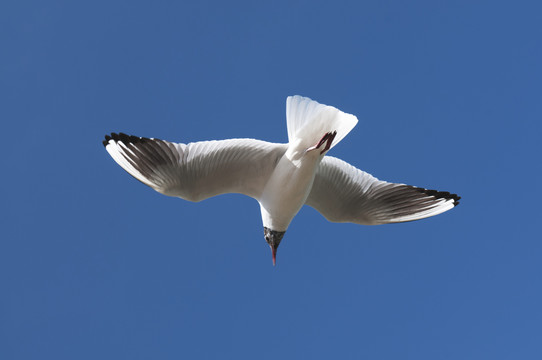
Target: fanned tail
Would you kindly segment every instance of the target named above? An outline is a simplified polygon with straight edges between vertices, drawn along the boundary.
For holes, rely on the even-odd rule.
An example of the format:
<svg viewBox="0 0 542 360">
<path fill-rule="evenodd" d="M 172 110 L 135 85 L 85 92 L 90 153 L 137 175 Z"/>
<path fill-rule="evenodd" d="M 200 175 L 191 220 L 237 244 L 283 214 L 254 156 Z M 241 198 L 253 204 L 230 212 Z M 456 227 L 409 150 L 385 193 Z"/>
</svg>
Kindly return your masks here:
<svg viewBox="0 0 542 360">
<path fill-rule="evenodd" d="M 355 126 L 359 120 L 354 115 L 348 114 L 341 111 L 334 107 L 321 104 L 306 97 L 297 95 L 287 97 L 286 112 L 289 143 L 299 143 L 307 148 L 316 144 L 321 139 L 324 134 L 336 131 L 337 133 L 331 145 L 331 148 L 341 141 Z"/>
</svg>

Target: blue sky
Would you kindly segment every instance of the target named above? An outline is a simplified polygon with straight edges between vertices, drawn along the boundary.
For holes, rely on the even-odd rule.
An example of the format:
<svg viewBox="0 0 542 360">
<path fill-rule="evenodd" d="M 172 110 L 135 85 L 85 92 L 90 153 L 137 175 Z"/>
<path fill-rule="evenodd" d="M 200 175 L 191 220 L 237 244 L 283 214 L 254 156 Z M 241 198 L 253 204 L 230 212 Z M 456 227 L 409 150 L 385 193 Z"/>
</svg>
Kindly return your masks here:
<svg viewBox="0 0 542 360">
<path fill-rule="evenodd" d="M 265 2 L 9 1 L 0 4 L 0 80 L 3 168 L 2 234 L 0 242 L 0 355 L 1 359 L 302 359 L 540 359 L 542 355 L 541 237 L 539 232 L 542 171 L 540 143 L 542 111 L 542 5 L 536 1 L 409 1 L 292 1 Z M 331 153 L 384 180 L 455 192 L 462 196 L 461 206 L 440 216 L 412 223 L 371 227 L 329 223 L 312 208 L 303 208 L 290 227 L 278 251 L 275 268 L 263 234 L 258 202 L 240 195 L 225 195 L 196 204 L 160 195 L 130 177 L 109 156 L 100 144 L 104 134 L 114 131 L 181 142 L 241 137 L 286 142 L 285 98 L 298 93 L 357 115 L 360 123 Z"/>
</svg>

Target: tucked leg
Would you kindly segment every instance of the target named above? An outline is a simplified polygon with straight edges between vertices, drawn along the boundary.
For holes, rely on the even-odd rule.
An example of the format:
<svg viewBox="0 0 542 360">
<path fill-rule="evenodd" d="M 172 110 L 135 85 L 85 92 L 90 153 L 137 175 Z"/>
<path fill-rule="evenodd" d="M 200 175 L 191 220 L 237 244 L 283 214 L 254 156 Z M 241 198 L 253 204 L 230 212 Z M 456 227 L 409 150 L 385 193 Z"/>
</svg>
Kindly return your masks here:
<svg viewBox="0 0 542 360">
<path fill-rule="evenodd" d="M 319 153 L 322 154 L 326 151 L 329 150 L 335 137 L 337 133 L 336 131 L 332 131 L 334 132 L 329 132 L 324 134 L 323 136 L 316 145 L 309 148 L 305 151 L 311 151 L 316 149 L 320 149 L 321 146 L 325 143 L 324 149 Z"/>
<path fill-rule="evenodd" d="M 322 154 L 328 150 L 329 150 L 335 137 L 337 133 L 335 130 L 332 134 L 331 132 L 326 134 L 327 136 L 325 148 L 319 153 Z"/>
</svg>

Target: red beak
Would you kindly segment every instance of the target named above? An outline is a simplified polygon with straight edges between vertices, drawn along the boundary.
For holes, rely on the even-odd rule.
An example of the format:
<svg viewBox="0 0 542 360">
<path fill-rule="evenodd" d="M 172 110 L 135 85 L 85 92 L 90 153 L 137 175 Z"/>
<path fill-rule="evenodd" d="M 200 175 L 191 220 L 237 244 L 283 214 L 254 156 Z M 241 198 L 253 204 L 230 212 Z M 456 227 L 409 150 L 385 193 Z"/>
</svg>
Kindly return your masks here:
<svg viewBox="0 0 542 360">
<path fill-rule="evenodd" d="M 273 266 L 277 265 L 276 264 L 276 257 L 277 247 L 270 246 L 271 248 L 272 254 Z"/>
</svg>

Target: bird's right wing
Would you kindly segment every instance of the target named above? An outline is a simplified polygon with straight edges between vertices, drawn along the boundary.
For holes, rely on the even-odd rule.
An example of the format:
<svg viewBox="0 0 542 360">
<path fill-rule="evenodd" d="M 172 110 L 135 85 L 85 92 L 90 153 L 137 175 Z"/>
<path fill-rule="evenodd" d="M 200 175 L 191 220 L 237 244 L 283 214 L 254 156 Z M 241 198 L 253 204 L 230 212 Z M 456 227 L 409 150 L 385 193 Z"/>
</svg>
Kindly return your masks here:
<svg viewBox="0 0 542 360">
<path fill-rule="evenodd" d="M 421 188 L 403 184 L 392 183 L 381 181 L 369 174 L 360 170 L 341 160 L 330 156 L 324 156 L 316 174 L 312 189 L 305 203 L 314 208 L 330 221 L 335 222 L 349 222 L 367 225 L 371 225 L 412 221 L 436 215 L 446 211 L 459 204 L 460 197 L 454 194 Z"/>
<path fill-rule="evenodd" d="M 198 201 L 224 193 L 240 193 L 258 199 L 273 169 L 286 150 L 287 144 L 277 144 L 251 139 L 235 139 L 216 141 L 207 141 L 185 144 L 168 142 L 163 140 L 112 133 L 106 136 L 103 143 L 109 153 L 117 163 L 138 180 L 165 195 L 178 197 L 191 201 Z"/>
</svg>

